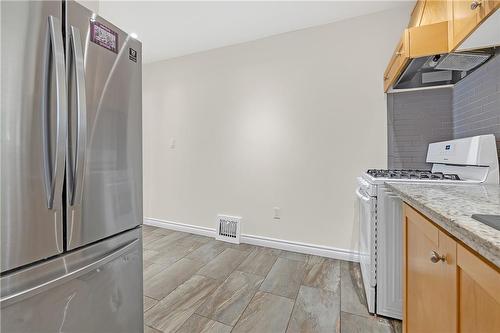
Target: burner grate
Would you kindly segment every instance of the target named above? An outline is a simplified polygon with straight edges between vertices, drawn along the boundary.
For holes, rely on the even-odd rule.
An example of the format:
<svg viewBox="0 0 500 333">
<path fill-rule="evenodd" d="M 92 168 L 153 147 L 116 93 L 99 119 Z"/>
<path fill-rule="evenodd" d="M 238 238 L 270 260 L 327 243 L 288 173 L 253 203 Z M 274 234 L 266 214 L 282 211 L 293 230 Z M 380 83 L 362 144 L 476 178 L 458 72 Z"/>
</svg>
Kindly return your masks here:
<svg viewBox="0 0 500 333">
<path fill-rule="evenodd" d="M 381 169 L 370 169 L 366 172 L 370 175 L 375 178 L 401 179 L 430 180 L 461 180 L 457 174 L 445 174 L 441 172 L 434 172 L 434 173 L 429 170 L 407 169 L 391 169 L 387 170 Z"/>
</svg>

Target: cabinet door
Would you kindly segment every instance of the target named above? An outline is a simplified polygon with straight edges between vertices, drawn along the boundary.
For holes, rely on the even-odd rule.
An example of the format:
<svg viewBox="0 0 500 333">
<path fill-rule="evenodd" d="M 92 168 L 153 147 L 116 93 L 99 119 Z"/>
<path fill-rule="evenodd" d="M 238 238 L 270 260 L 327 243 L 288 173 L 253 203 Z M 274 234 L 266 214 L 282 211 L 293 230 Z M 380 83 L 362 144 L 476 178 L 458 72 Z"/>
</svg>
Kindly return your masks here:
<svg viewBox="0 0 500 333">
<path fill-rule="evenodd" d="M 425 2 L 425 6 L 423 12 L 420 24 L 422 26 L 442 22 L 448 21 L 448 9 L 449 1 L 435 1 L 429 0 Z"/>
<path fill-rule="evenodd" d="M 396 81 L 405 66 L 409 61 L 409 32 L 406 28 L 391 58 L 387 68 L 384 74 L 384 91 L 388 92 L 387 91 L 392 84 Z"/>
<path fill-rule="evenodd" d="M 405 300 L 404 319 L 405 331 L 410 333 L 425 332 L 456 332 L 456 245 L 455 241 L 440 231 L 424 217 L 409 206 L 405 204 L 404 211 L 404 222 L 405 276 L 404 285 Z"/>
<path fill-rule="evenodd" d="M 451 45 L 453 49 L 461 43 L 476 27 L 479 21 L 479 14 L 481 5 L 475 5 L 482 2 L 479 0 L 475 1 L 471 0 L 467 1 L 460 1 L 453 1 L 453 9 L 452 11 L 453 15 L 451 23 L 452 25 Z"/>
<path fill-rule="evenodd" d="M 421 24 L 422 17 L 424 10 L 426 2 L 425 0 L 418 0 L 411 14 L 410 20 L 408 26 L 408 28 L 420 26 Z"/>
<path fill-rule="evenodd" d="M 497 9 L 500 7 L 500 0 L 483 0 L 485 1 L 481 1 L 481 4 L 479 10 L 479 20 L 482 20 L 486 18 L 491 14 Z"/>
<path fill-rule="evenodd" d="M 457 247 L 457 256 L 459 292 L 459 324 L 460 332 L 468 332 L 473 333 L 478 332 L 487 333 L 500 332 L 500 272 L 479 258 L 474 254 L 459 244 Z"/>
</svg>

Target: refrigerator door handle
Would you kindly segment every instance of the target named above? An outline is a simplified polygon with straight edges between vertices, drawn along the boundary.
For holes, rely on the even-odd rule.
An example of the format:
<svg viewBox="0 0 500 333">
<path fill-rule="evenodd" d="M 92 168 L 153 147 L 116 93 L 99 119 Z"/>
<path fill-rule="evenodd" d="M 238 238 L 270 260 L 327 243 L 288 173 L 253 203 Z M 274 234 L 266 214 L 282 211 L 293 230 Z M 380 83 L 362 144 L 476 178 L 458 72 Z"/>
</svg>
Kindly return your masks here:
<svg viewBox="0 0 500 333">
<path fill-rule="evenodd" d="M 86 97 L 85 88 L 86 90 L 85 79 L 84 58 L 82 48 L 80 33 L 79 29 L 71 25 L 70 34 L 70 46 L 72 54 L 72 63 L 74 66 L 75 79 L 76 83 L 76 87 L 77 133 L 76 147 L 75 150 L 76 162 L 73 170 L 68 171 L 72 173 L 72 177 L 68 177 L 73 181 L 69 184 L 71 193 L 70 204 L 74 205 L 81 202 L 83 184 L 85 160 L 86 155 L 87 133 L 87 121 Z"/>
<path fill-rule="evenodd" d="M 56 190 L 56 188 L 62 189 L 64 177 L 65 149 L 66 151 L 65 143 L 67 132 L 67 101 L 65 71 L 64 46 L 62 36 L 60 20 L 53 16 L 48 16 L 48 30 L 45 44 L 43 78 L 43 88 L 41 108 L 42 120 L 43 145 L 45 189 L 47 202 L 47 208 L 52 209 Z M 51 73 L 53 67 L 55 74 L 56 112 L 54 161 L 51 148 L 53 133 L 51 122 L 52 117 L 51 96 Z"/>
<path fill-rule="evenodd" d="M 0 306 L 3 308 L 12 304 L 33 296 L 83 275 L 93 270 L 95 270 L 109 262 L 127 253 L 135 247 L 141 240 L 137 239 L 119 248 L 115 251 L 105 256 L 104 257 L 89 264 L 74 270 L 68 273 L 22 291 L 5 296 L 0 299 Z"/>
</svg>

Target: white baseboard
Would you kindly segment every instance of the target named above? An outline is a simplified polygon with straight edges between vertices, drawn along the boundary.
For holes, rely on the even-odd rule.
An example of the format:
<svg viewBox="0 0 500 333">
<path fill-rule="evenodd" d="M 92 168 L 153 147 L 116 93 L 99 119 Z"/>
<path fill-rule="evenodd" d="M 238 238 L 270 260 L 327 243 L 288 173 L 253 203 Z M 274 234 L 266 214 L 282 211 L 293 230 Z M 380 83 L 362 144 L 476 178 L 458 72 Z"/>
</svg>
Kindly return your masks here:
<svg viewBox="0 0 500 333">
<path fill-rule="evenodd" d="M 253 235 L 242 234 L 240 240 L 242 243 L 279 249 L 289 251 L 320 256 L 336 259 L 350 261 L 359 262 L 359 256 L 358 252 L 344 249 L 298 242 Z M 150 218 L 144 218 L 144 224 L 167 229 L 191 233 L 215 238 L 216 233 L 215 229 L 187 224 Z"/>
<path fill-rule="evenodd" d="M 215 229 L 186 224 L 176 222 L 161 220 L 153 218 L 144 218 L 144 224 L 158 227 L 162 228 L 190 233 L 200 235 L 211 237 L 215 237 L 216 232 Z"/>
</svg>

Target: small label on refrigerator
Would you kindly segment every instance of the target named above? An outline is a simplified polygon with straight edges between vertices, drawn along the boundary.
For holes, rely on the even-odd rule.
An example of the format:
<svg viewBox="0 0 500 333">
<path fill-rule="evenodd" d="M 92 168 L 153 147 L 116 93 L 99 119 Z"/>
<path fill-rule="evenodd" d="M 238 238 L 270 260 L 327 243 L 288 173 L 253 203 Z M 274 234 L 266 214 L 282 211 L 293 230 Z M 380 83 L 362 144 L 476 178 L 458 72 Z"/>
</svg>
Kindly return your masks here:
<svg viewBox="0 0 500 333">
<path fill-rule="evenodd" d="M 129 48 L 129 59 L 132 61 L 137 62 L 137 51 L 132 48 Z"/>
<path fill-rule="evenodd" d="M 92 42 L 113 52 L 116 53 L 118 52 L 118 34 L 114 31 L 104 25 L 100 23 L 95 21 L 90 21 L 91 34 L 90 38 Z"/>
</svg>

